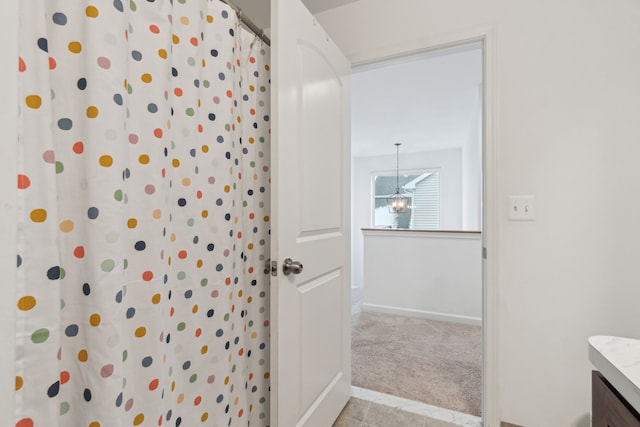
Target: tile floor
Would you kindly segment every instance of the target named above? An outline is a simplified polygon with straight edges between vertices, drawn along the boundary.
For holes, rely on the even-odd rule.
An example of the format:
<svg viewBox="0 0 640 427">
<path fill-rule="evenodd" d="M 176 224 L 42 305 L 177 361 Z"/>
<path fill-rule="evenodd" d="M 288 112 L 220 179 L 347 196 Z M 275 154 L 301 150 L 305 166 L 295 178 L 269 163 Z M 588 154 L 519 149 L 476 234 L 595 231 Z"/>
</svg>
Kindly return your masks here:
<svg viewBox="0 0 640 427">
<path fill-rule="evenodd" d="M 481 418 L 397 397 L 353 386 L 351 399 L 332 427 L 483 427 Z"/>
</svg>

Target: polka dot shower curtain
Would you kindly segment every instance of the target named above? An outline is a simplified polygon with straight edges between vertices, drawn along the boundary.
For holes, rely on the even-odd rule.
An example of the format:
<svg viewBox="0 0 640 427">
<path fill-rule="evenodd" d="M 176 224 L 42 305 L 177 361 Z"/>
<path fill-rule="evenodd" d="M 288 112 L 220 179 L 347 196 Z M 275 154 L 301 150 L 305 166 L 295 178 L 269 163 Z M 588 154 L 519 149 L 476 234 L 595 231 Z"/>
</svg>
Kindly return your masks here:
<svg viewBox="0 0 640 427">
<path fill-rule="evenodd" d="M 269 422 L 269 372 L 268 275 L 265 268 L 269 244 L 269 50 L 264 44 L 241 28 L 232 9 L 216 0 L 124 0 L 92 1 L 38 0 L 21 2 L 20 72 L 21 117 L 19 194 L 17 336 L 15 427 L 218 426 L 266 426 Z"/>
</svg>

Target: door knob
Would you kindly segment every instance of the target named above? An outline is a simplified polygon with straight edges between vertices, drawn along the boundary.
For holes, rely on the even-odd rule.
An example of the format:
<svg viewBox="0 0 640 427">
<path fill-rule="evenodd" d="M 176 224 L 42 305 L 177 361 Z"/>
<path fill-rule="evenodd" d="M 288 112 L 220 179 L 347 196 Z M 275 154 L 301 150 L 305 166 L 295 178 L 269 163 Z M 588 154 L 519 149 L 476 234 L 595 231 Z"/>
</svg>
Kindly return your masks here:
<svg viewBox="0 0 640 427">
<path fill-rule="evenodd" d="M 295 274 L 299 274 L 301 273 L 303 269 L 303 264 L 298 261 L 294 261 L 290 258 L 286 258 L 283 263 L 283 271 L 284 275 Z"/>
</svg>

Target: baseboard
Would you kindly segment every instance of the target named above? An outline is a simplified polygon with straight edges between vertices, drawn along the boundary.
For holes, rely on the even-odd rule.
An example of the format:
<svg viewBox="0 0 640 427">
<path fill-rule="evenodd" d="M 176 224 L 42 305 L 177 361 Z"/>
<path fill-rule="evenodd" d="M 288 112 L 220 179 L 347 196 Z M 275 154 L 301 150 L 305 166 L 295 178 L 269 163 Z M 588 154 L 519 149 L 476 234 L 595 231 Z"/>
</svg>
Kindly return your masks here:
<svg viewBox="0 0 640 427">
<path fill-rule="evenodd" d="M 482 326 L 482 318 L 467 316 L 445 313 L 434 312 L 428 311 L 402 308 L 390 306 L 386 306 L 374 304 L 363 303 L 362 308 L 363 311 L 372 312 L 420 318 L 466 324 L 477 326 Z"/>
</svg>

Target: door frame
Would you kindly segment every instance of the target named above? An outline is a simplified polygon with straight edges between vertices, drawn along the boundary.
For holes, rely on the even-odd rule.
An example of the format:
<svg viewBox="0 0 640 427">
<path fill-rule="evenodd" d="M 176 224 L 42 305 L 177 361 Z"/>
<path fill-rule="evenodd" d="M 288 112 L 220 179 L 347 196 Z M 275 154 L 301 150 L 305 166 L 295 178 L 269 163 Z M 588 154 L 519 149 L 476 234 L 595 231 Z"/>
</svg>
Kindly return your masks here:
<svg viewBox="0 0 640 427">
<path fill-rule="evenodd" d="M 496 98 L 495 57 L 495 33 L 492 27 L 486 27 L 467 32 L 444 35 L 438 38 L 420 39 L 380 48 L 376 47 L 347 56 L 352 62 L 352 67 L 358 67 L 421 53 L 425 53 L 475 43 L 482 44 L 483 77 L 482 94 L 483 98 L 482 113 L 482 238 L 483 255 L 482 282 L 482 327 L 483 341 L 482 358 L 483 362 L 482 375 L 482 416 L 485 427 L 497 426 L 499 422 L 497 413 L 498 403 L 498 304 L 497 300 L 498 288 L 498 273 L 497 220 L 498 216 L 497 187 L 497 154 L 495 138 L 496 121 L 495 102 Z"/>
</svg>

